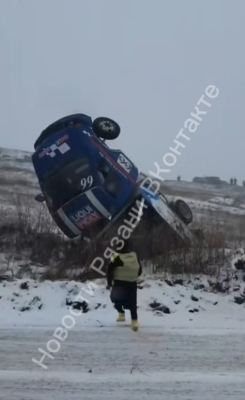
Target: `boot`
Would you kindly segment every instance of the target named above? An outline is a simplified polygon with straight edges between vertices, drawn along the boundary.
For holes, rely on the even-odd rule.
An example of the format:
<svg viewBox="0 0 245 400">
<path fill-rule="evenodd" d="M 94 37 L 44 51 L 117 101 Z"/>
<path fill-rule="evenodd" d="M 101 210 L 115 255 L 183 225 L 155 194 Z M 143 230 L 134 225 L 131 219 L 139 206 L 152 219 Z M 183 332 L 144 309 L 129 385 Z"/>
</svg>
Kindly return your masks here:
<svg viewBox="0 0 245 400">
<path fill-rule="evenodd" d="M 125 322 L 125 313 L 119 313 L 117 320 L 117 322 Z"/>
<path fill-rule="evenodd" d="M 131 329 L 134 331 L 138 331 L 139 326 L 138 325 L 138 320 L 132 320 L 131 325 Z"/>
</svg>

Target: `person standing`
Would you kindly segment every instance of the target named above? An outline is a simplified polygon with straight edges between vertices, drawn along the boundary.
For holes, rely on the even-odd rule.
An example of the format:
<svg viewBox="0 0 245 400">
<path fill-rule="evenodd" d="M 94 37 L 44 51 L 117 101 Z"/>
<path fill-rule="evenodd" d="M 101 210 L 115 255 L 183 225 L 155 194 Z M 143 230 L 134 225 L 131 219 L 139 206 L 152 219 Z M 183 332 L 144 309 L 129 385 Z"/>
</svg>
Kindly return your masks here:
<svg viewBox="0 0 245 400">
<path fill-rule="evenodd" d="M 132 249 L 131 243 L 128 238 L 125 242 L 123 249 L 118 253 L 112 257 L 107 269 L 107 286 L 111 291 L 110 297 L 115 308 L 118 312 L 117 322 L 125 322 L 125 310 L 129 310 L 131 315 L 131 326 L 132 330 L 137 331 L 138 327 L 137 300 L 137 279 L 142 273 L 142 267 L 137 255 Z"/>
</svg>

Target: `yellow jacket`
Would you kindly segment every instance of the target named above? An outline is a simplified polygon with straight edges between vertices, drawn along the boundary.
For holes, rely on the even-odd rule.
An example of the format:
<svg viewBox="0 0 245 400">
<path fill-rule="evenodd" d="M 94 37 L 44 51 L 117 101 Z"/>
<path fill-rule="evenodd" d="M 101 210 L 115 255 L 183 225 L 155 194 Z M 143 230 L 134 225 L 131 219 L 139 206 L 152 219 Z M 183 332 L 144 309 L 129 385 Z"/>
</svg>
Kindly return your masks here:
<svg viewBox="0 0 245 400">
<path fill-rule="evenodd" d="M 111 261 L 108 266 L 107 272 L 107 276 L 108 286 L 112 286 L 112 281 L 136 282 L 138 277 L 142 272 L 142 267 L 140 262 L 135 252 L 129 252 L 125 253 L 120 253 L 112 257 Z"/>
</svg>

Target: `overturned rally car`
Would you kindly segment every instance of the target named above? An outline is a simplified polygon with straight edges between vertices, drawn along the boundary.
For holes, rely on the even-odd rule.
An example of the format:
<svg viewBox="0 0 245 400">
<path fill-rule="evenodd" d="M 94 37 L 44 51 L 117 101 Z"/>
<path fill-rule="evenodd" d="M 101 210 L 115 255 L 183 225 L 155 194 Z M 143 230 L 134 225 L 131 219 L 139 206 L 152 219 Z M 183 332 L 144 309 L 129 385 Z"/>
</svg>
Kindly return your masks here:
<svg viewBox="0 0 245 400">
<path fill-rule="evenodd" d="M 31 158 L 39 182 L 41 193 L 34 198 L 40 202 L 45 202 L 53 219 L 62 232 L 71 239 L 81 236 L 93 241 L 105 235 L 111 235 L 119 229 L 122 223 L 132 229 L 133 235 L 139 235 L 140 229 L 143 225 L 147 232 L 153 232 L 153 228 L 159 228 L 164 234 L 164 240 L 173 241 L 173 237 L 177 244 L 191 244 L 193 236 L 188 226 L 192 221 L 193 217 L 189 206 L 182 200 L 168 201 L 159 182 L 141 173 L 131 160 L 120 150 L 109 149 L 105 141 L 116 139 L 120 133 L 120 127 L 116 122 L 108 118 L 100 117 L 92 121 L 91 117 L 83 114 L 74 114 L 61 119 L 53 123 L 42 132 L 34 144 L 35 151 Z"/>
</svg>

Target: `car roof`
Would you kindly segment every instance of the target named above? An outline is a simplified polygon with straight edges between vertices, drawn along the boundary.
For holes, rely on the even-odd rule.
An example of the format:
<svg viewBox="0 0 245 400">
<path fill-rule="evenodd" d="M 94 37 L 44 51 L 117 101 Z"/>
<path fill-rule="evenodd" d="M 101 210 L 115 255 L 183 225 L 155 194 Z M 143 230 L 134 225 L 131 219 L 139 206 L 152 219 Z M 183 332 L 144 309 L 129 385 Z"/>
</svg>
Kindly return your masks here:
<svg viewBox="0 0 245 400">
<path fill-rule="evenodd" d="M 85 124 L 91 126 L 92 124 L 92 120 L 90 116 L 80 113 L 76 114 L 72 114 L 57 120 L 51 124 L 43 130 L 34 144 L 34 148 L 38 147 L 38 144 L 43 141 L 46 137 L 53 133 L 52 132 L 52 131 L 56 131 L 64 129 L 68 127 L 68 126 L 71 122 Z M 60 125 L 58 129 L 57 130 L 57 125 Z"/>
<path fill-rule="evenodd" d="M 72 114 L 57 120 L 51 124 L 42 131 L 42 133 L 47 130 L 54 125 L 58 124 L 62 124 L 61 125 L 68 122 L 79 122 L 89 124 L 91 125 L 92 124 L 92 120 L 90 116 L 84 114 L 78 113 L 80 114 Z"/>
</svg>

